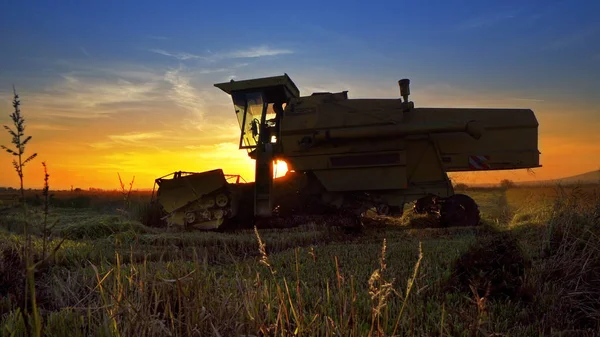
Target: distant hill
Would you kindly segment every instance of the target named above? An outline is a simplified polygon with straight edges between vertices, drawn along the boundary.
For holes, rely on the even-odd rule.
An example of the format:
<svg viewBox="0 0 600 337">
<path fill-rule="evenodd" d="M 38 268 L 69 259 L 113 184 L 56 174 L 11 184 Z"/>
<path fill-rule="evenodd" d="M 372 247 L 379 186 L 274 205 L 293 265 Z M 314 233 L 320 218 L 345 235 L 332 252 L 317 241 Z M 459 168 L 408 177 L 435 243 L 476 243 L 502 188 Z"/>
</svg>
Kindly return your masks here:
<svg viewBox="0 0 600 337">
<path fill-rule="evenodd" d="M 530 181 L 518 183 L 520 185 L 529 185 L 552 184 L 581 184 L 600 183 L 600 170 L 596 170 L 588 172 L 568 177 L 550 180 L 536 181 Z"/>
</svg>

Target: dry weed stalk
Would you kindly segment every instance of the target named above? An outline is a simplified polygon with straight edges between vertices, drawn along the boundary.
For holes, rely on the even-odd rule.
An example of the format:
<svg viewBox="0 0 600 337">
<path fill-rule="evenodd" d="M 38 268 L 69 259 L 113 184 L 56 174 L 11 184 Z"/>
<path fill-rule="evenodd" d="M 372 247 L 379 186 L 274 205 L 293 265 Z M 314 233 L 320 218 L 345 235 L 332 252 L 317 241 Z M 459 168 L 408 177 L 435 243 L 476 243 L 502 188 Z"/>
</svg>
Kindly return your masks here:
<svg viewBox="0 0 600 337">
<path fill-rule="evenodd" d="M 269 262 L 268 256 L 266 252 L 266 246 L 264 242 L 262 240 L 259 234 L 258 230 L 256 226 L 254 226 L 254 229 L 255 235 L 257 239 L 259 247 L 259 252 L 261 257 L 260 259 L 260 263 L 264 265 L 268 268 L 272 275 L 275 275 L 276 273 L 272 266 Z"/>
<path fill-rule="evenodd" d="M 28 292 L 36 290 L 33 283 L 33 273 L 31 270 L 32 263 L 31 258 L 32 247 L 31 246 L 31 234 L 29 230 L 29 224 L 27 220 L 27 212 L 24 191 L 24 175 L 23 170 L 24 166 L 36 157 L 38 153 L 34 153 L 28 157 L 24 158 L 26 146 L 32 138 L 32 136 L 25 136 L 25 120 L 21 114 L 19 97 L 13 85 L 13 100 L 12 104 L 14 111 L 10 116 L 14 126 L 14 129 L 6 125 L 4 127 L 12 137 L 11 143 L 14 145 L 14 150 L 2 145 L 1 146 L 6 152 L 17 158 L 12 161 L 13 166 L 19 177 L 20 183 L 21 204 L 23 213 L 25 243 L 24 247 L 25 263 L 27 274 L 25 288 L 25 294 L 22 305 L 22 313 L 29 333 L 30 326 L 27 324 L 29 315 L 28 306 Z M 34 322 L 35 333 L 39 336 L 41 327 L 40 317 L 35 304 L 35 293 L 31 293 L 31 298 Z"/>
<path fill-rule="evenodd" d="M 477 336 L 479 332 L 489 336 L 490 334 L 483 329 L 483 326 L 489 322 L 486 320 L 488 311 L 487 304 L 491 291 L 491 284 L 488 280 L 486 290 L 484 296 L 480 296 L 476 284 L 472 284 L 469 286 L 472 292 L 474 298 L 472 299 L 469 298 L 469 301 L 474 304 L 477 310 L 477 315 L 474 321 L 471 325 L 471 336 Z"/>
<path fill-rule="evenodd" d="M 14 112 L 10 116 L 15 129 L 13 129 L 5 124 L 4 127 L 12 137 L 11 143 L 15 146 L 14 150 L 2 145 L 1 146 L 6 152 L 18 158 L 19 159 L 13 159 L 12 163 L 20 179 L 20 190 L 21 196 L 24 202 L 24 176 L 23 169 L 25 165 L 36 157 L 38 153 L 34 153 L 30 156 L 24 159 L 25 147 L 32 138 L 32 136 L 25 136 L 25 120 L 21 114 L 19 96 L 16 92 L 16 90 L 13 85 L 13 92 L 14 96 L 13 103 Z"/>
<path fill-rule="evenodd" d="M 43 238 L 42 249 L 42 260 L 46 260 L 47 250 L 47 242 L 50 237 L 52 229 L 55 227 L 58 222 L 58 219 L 54 221 L 55 222 L 48 226 L 49 204 L 49 176 L 46 163 L 42 162 L 44 170 L 44 187 L 42 193 L 44 197 L 44 205 L 43 212 L 44 216 L 41 233 Z"/>
<path fill-rule="evenodd" d="M 132 180 L 129 184 L 129 189 L 127 190 L 123 181 L 119 173 L 117 173 L 118 175 L 120 185 L 121 189 L 121 193 L 123 197 L 123 207 L 120 211 L 127 214 L 127 213 L 130 208 L 131 201 L 130 200 L 131 194 L 135 179 L 135 176 L 133 176 Z"/>
<path fill-rule="evenodd" d="M 378 335 L 383 333 L 381 325 L 381 312 L 387 305 L 387 300 L 391 294 L 395 293 L 397 294 L 393 287 L 394 280 L 388 282 L 383 276 L 386 270 L 387 264 L 386 266 L 385 258 L 387 247 L 386 239 L 383 239 L 380 260 L 380 267 L 373 272 L 370 277 L 368 283 L 369 288 L 368 292 L 373 302 L 372 311 L 370 336 L 373 334 L 375 327 Z"/>
<path fill-rule="evenodd" d="M 23 170 L 26 164 L 30 162 L 37 157 L 37 152 L 25 158 L 25 148 L 33 136 L 25 136 L 25 119 L 21 113 L 19 96 L 13 86 L 13 104 L 14 111 L 10 116 L 15 129 L 5 125 L 4 127 L 12 137 L 11 143 L 15 146 L 13 150 L 3 145 L 0 147 L 17 159 L 12 161 L 14 167 L 19 177 L 21 198 L 20 202 L 23 213 L 24 231 L 25 243 L 23 249 L 26 276 L 25 278 L 23 302 L 20 303 L 21 309 L 20 313 L 25 323 L 25 328 L 27 335 L 41 336 L 42 332 L 42 322 L 40 312 L 36 300 L 36 296 L 35 273 L 40 265 L 44 265 L 51 256 L 52 258 L 65 241 L 65 237 L 55 246 L 50 254 L 46 255 L 47 247 L 47 238 L 49 231 L 52 227 L 47 225 L 48 213 L 48 196 L 49 186 L 48 182 L 49 176 L 45 162 L 42 163 L 45 172 L 43 194 L 45 198 L 44 211 L 44 219 L 42 231 L 43 238 L 42 257 L 39 261 L 33 261 L 33 255 L 32 234 L 29 228 L 29 223 L 27 219 L 27 205 L 24 193 L 24 174 Z M 31 313 L 29 312 L 28 305 L 29 300 L 31 304 Z"/>
<path fill-rule="evenodd" d="M 418 271 L 423 257 L 422 247 L 422 243 L 423 242 L 419 241 L 419 253 L 417 262 L 415 264 L 411 278 L 407 281 L 407 285 L 404 298 L 402 304 L 401 308 L 396 321 L 392 336 L 395 336 L 400 322 L 401 317 L 404 312 L 408 299 L 418 275 Z"/>
</svg>

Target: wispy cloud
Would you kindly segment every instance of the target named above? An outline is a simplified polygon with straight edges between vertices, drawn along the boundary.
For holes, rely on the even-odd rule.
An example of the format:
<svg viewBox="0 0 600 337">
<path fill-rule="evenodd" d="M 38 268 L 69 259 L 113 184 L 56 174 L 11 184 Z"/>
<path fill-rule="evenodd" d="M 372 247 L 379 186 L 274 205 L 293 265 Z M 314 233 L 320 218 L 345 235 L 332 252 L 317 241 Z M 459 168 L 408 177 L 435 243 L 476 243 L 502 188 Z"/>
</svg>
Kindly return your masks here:
<svg viewBox="0 0 600 337">
<path fill-rule="evenodd" d="M 252 58 L 256 58 L 289 54 L 293 54 L 293 51 L 289 49 L 279 48 L 273 48 L 266 45 L 265 45 L 221 53 L 214 53 L 211 52 L 207 55 L 202 55 L 186 52 L 172 52 L 161 49 L 151 49 L 148 51 L 158 54 L 174 58 L 181 61 L 192 60 L 198 60 L 215 61 L 225 59 Z"/>
<path fill-rule="evenodd" d="M 249 49 L 241 50 L 236 51 L 225 54 L 225 58 L 254 58 L 268 56 L 273 56 L 293 53 L 294 52 L 288 49 L 271 48 L 267 46 L 263 45 L 263 46 L 254 47 Z"/>
<path fill-rule="evenodd" d="M 197 59 L 207 59 L 206 57 L 184 52 L 170 52 L 160 49 L 150 49 L 151 52 L 162 55 L 175 58 L 182 61 L 186 60 Z"/>
<path fill-rule="evenodd" d="M 593 25 L 573 32 L 562 35 L 543 47 L 543 50 L 555 51 L 578 44 L 581 44 L 600 34 L 600 25 Z"/>
<path fill-rule="evenodd" d="M 219 111 L 232 111 L 230 99 L 212 86 L 219 74 L 226 74 L 247 65 L 241 62 L 226 66 L 213 68 L 181 65 L 176 68 L 148 68 L 140 65 L 116 64 L 87 64 L 79 59 L 75 62 L 64 62 L 51 64 L 62 70 L 51 79 L 45 78 L 46 85 L 39 87 L 24 87 L 21 93 L 23 106 L 30 114 L 38 130 L 55 131 L 62 131 L 67 129 L 80 130 L 91 127 L 95 124 L 105 127 L 118 122 L 112 129 L 127 130 L 128 120 L 143 126 L 143 134 L 122 136 L 116 135 L 109 137 L 87 134 L 83 135 L 94 148 L 101 149 L 111 148 L 128 140 L 150 136 L 146 133 L 162 128 L 179 130 L 171 136 L 180 140 L 199 133 L 227 134 L 228 139 L 235 139 L 237 135 L 231 131 L 237 129 L 237 122 L 234 117 L 224 121 Z M 0 110 L 10 111 L 11 92 L 6 89 L 0 92 Z M 181 137 L 181 132 L 185 133 L 185 137 Z"/>
<path fill-rule="evenodd" d="M 159 139 L 164 137 L 163 133 L 157 132 L 147 132 L 137 133 L 130 133 L 119 135 L 110 135 L 107 137 L 114 141 L 125 142 L 138 143 L 142 141 L 145 141 L 153 139 Z"/>
<path fill-rule="evenodd" d="M 503 22 L 508 20 L 513 19 L 518 16 L 519 11 L 509 11 L 511 12 L 492 13 L 488 13 L 473 17 L 459 24 L 456 28 L 457 31 L 464 31 L 497 25 Z"/>
<path fill-rule="evenodd" d="M 205 124 L 210 128 L 209 132 L 199 132 L 199 125 L 196 121 L 187 119 L 174 124 L 182 126 L 175 128 L 168 126 L 161 128 L 160 124 L 153 125 L 153 130 L 145 131 L 127 132 L 108 135 L 93 141 L 89 142 L 85 145 L 98 150 L 133 149 L 151 149 L 157 151 L 165 151 L 165 149 L 184 149 L 196 151 L 194 153 L 208 149 L 212 149 L 213 144 L 227 144 L 232 143 L 237 150 L 240 132 L 238 126 L 228 122 L 220 124 L 213 123 L 214 121 Z"/>
<path fill-rule="evenodd" d="M 88 52 L 84 47 L 81 47 L 80 49 L 83 54 L 88 57 L 92 57 L 91 56 Z"/>
<path fill-rule="evenodd" d="M 31 104 L 40 108 L 42 115 L 60 117 L 83 118 L 94 118 L 102 115 L 115 113 L 119 111 L 115 105 L 119 103 L 143 103 L 153 101 L 157 99 L 154 94 L 159 88 L 159 82 L 142 82 L 117 78 L 106 79 L 81 77 L 71 74 L 63 74 L 60 81 L 54 83 L 49 87 L 27 98 Z"/>
<path fill-rule="evenodd" d="M 512 97 L 507 98 L 510 100 L 519 101 L 535 103 L 540 103 L 545 101 L 541 99 L 529 98 L 524 98 Z"/>
<path fill-rule="evenodd" d="M 168 94 L 169 98 L 179 106 L 187 110 L 192 112 L 195 116 L 199 118 L 203 117 L 204 113 L 205 104 L 201 94 L 190 84 L 191 79 L 183 70 L 181 67 L 180 68 L 167 71 L 164 76 L 164 80 L 170 83 L 172 87 Z"/>
<path fill-rule="evenodd" d="M 189 145 L 184 147 L 185 149 L 190 150 L 188 153 L 193 156 L 197 156 L 207 158 L 223 158 L 240 157 L 240 151 L 239 147 L 237 143 L 229 142 L 220 143 L 207 145 Z"/>
<path fill-rule="evenodd" d="M 96 149 L 100 149 L 127 148 L 137 147 L 138 148 L 149 148 L 160 149 L 156 142 L 165 139 L 165 134 L 162 132 L 131 132 L 129 133 L 110 135 L 107 136 L 108 140 L 104 141 L 92 142 L 89 146 Z"/>
<path fill-rule="evenodd" d="M 164 69 L 148 69 L 142 66 L 121 64 L 91 65 L 80 60 L 76 62 L 62 61 L 48 64 L 61 70 L 50 77 L 44 77 L 42 86 L 37 85 L 24 86 L 20 91 L 24 108 L 34 113 L 34 117 L 47 124 L 57 124 L 47 119 L 62 120 L 61 124 L 66 123 L 68 119 L 79 120 L 82 124 L 86 120 L 109 117 L 126 111 L 131 112 L 146 110 L 158 106 L 164 106 L 166 100 L 164 92 L 170 85 L 164 81 Z"/>
<path fill-rule="evenodd" d="M 27 126 L 28 129 L 33 130 L 54 131 L 65 131 L 70 129 L 66 126 L 53 124 L 35 123 L 32 123 Z"/>
<path fill-rule="evenodd" d="M 157 40 L 170 40 L 170 38 L 164 36 L 156 35 L 145 35 L 145 37 L 150 39 Z"/>
</svg>

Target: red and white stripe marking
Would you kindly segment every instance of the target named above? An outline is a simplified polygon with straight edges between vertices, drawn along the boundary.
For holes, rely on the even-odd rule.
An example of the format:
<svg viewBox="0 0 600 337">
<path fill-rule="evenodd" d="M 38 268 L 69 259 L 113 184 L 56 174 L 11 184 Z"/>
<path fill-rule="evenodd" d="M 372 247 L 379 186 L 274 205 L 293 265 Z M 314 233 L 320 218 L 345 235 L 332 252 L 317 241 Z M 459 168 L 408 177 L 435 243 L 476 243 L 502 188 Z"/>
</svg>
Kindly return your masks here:
<svg viewBox="0 0 600 337">
<path fill-rule="evenodd" d="M 471 169 L 475 169 L 479 170 L 484 169 L 490 169 L 490 166 L 485 162 L 490 159 L 489 156 L 469 156 L 469 166 Z"/>
</svg>

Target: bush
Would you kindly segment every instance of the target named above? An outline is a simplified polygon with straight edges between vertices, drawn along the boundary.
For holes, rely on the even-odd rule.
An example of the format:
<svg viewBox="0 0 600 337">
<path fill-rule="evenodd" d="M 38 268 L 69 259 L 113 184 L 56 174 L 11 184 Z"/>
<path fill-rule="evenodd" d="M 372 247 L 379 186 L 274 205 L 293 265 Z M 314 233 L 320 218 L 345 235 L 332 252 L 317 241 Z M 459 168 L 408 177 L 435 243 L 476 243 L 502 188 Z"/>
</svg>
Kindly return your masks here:
<svg viewBox="0 0 600 337">
<path fill-rule="evenodd" d="M 510 232 L 499 232 L 482 238 L 478 241 L 464 254 L 454 262 L 453 271 L 449 282 L 450 286 L 460 291 L 471 293 L 471 285 L 480 297 L 497 298 L 518 298 L 522 293 L 522 279 L 529 262 L 523 256 L 517 240 Z"/>
</svg>

